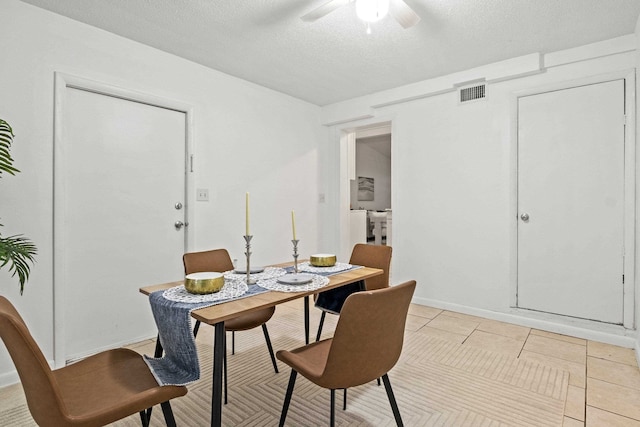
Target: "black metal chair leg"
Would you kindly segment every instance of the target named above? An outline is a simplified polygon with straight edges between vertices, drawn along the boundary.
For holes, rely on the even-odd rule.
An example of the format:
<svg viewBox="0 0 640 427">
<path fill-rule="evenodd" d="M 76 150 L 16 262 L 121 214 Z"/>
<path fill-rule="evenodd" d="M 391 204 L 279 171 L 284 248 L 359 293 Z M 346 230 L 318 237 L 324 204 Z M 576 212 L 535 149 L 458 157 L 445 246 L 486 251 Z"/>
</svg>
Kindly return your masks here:
<svg viewBox="0 0 640 427">
<path fill-rule="evenodd" d="M 196 337 L 200 327 L 201 322 L 198 320 L 196 320 L 196 322 L 194 326 L 193 333 L 194 337 Z"/>
<path fill-rule="evenodd" d="M 380 386 L 381 384 L 381 379 L 379 378 L 377 378 L 377 385 Z"/>
<path fill-rule="evenodd" d="M 279 427 L 283 427 L 286 419 L 286 417 L 292 396 L 293 391 L 297 375 L 296 371 L 292 369 L 287 389 L 279 423 Z"/>
<path fill-rule="evenodd" d="M 144 410 L 139 412 L 141 420 L 141 422 L 143 427 L 149 427 L 149 422 L 146 414 L 148 410 Z"/>
<path fill-rule="evenodd" d="M 147 424 L 143 427 L 148 427 L 149 423 L 149 421 L 151 418 L 152 411 L 153 407 L 149 408 L 145 411 L 146 413 Z M 144 426 L 144 421 L 143 424 Z"/>
<path fill-rule="evenodd" d="M 161 406 L 164 416 L 167 427 L 176 427 L 176 424 L 174 416 L 172 411 L 171 406 L 169 401 L 161 403 Z"/>
<path fill-rule="evenodd" d="M 389 401 L 398 427 L 404 427 L 401 417 L 397 404 L 396 400 L 394 396 L 390 382 L 387 374 L 382 376 L 382 377 Z"/>
<path fill-rule="evenodd" d="M 330 427 L 334 427 L 335 425 L 335 389 L 331 389 L 330 392 Z"/>
<path fill-rule="evenodd" d="M 273 349 L 271 342 L 266 324 L 262 324 L 262 328 L 268 349 L 274 369 L 275 373 L 279 373 L 279 372 Z"/>
<path fill-rule="evenodd" d="M 321 336 L 322 330 L 326 315 L 326 311 L 322 311 L 319 325 L 316 337 L 316 341 L 319 341 Z"/>
<path fill-rule="evenodd" d="M 343 410 L 346 410 L 347 406 L 347 390 L 346 388 L 342 390 L 344 391 L 343 395 Z"/>
<path fill-rule="evenodd" d="M 236 354 L 235 353 L 235 331 L 232 331 L 232 355 Z"/>
</svg>

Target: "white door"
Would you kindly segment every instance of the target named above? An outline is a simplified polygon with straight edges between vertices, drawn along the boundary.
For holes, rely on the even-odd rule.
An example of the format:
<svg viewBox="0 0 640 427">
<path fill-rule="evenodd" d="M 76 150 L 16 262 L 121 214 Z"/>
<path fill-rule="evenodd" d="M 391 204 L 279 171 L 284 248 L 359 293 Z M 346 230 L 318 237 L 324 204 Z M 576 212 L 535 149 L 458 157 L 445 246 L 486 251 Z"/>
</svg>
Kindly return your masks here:
<svg viewBox="0 0 640 427">
<path fill-rule="evenodd" d="M 56 277 L 56 291 L 65 296 L 56 309 L 62 309 L 60 320 L 62 343 L 56 335 L 56 346 L 62 345 L 64 357 L 57 353 L 56 359 L 71 360 L 101 350 L 151 337 L 156 330 L 147 298 L 137 292 L 140 286 L 177 280 L 183 276 L 182 258 L 185 248 L 185 230 L 175 228 L 175 221 L 186 222 L 185 178 L 186 134 L 185 112 L 66 86 L 64 90 L 64 105 L 58 113 L 62 115 L 62 138 L 57 143 L 57 160 L 64 168 L 56 167 L 56 188 L 61 194 L 56 194 L 56 247 L 60 249 L 56 254 L 56 268 L 64 269 Z"/>
<path fill-rule="evenodd" d="M 625 96 L 624 79 L 521 97 L 518 101 L 518 152 L 517 305 L 524 308 L 617 324 L 623 323 L 624 216 L 625 150 L 624 120 Z"/>
</svg>

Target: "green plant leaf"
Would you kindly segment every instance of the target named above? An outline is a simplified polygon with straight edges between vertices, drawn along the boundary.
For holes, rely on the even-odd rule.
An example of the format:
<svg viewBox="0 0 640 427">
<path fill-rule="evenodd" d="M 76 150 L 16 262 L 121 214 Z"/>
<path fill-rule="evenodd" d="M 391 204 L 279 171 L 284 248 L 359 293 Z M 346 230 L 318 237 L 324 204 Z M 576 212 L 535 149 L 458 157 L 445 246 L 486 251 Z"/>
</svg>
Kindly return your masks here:
<svg viewBox="0 0 640 427">
<path fill-rule="evenodd" d="M 0 237 L 0 268 L 9 265 L 9 271 L 14 277 L 17 273 L 20 284 L 20 294 L 22 295 L 24 289 L 24 285 L 28 279 L 30 272 L 30 263 L 33 264 L 35 262 L 34 257 L 37 253 L 37 248 L 30 240 L 20 235 L 5 237 Z"/>
<path fill-rule="evenodd" d="M 9 152 L 10 147 L 13 141 L 14 134 L 12 129 L 10 125 L 4 120 L 0 119 L 0 177 L 2 177 L 2 173 L 5 172 L 13 175 L 17 172 L 19 172 L 19 170 L 12 166 L 13 160 Z"/>
<path fill-rule="evenodd" d="M 9 271 L 13 276 L 17 275 L 20 283 L 20 294 L 22 295 L 24 290 L 24 286 L 29 277 L 31 265 L 35 262 L 34 257 L 37 252 L 36 246 L 28 239 L 20 235 L 15 235 L 7 237 L 0 236 L 0 269 L 8 265 Z M 12 166 L 13 160 L 9 152 L 14 136 L 11 126 L 4 120 L 0 119 L 0 177 L 1 179 L 3 171 L 12 175 L 20 171 Z"/>
</svg>

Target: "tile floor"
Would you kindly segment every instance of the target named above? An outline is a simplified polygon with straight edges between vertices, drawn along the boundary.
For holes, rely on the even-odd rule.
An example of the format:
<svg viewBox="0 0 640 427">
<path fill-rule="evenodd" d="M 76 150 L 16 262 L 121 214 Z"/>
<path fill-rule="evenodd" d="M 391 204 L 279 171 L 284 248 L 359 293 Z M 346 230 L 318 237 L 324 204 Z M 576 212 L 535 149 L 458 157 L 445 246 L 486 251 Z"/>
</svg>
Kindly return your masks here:
<svg viewBox="0 0 640 427">
<path fill-rule="evenodd" d="M 496 321 L 418 305 L 411 305 L 406 329 L 443 339 L 451 340 L 464 345 L 484 348 L 488 350 L 502 352 L 511 356 L 533 360 L 568 371 L 570 375 L 564 422 L 564 427 L 595 427 L 640 426 L 640 371 L 637 364 L 634 350 Z"/>
<path fill-rule="evenodd" d="M 617 427 L 621 426 L 640 427 L 640 371 L 637 364 L 634 350 L 496 321 L 444 310 L 412 304 L 407 321 L 407 330 L 459 343 L 465 346 L 473 346 L 496 352 L 501 352 L 514 357 L 525 358 L 566 370 L 570 373 L 568 392 L 563 427 Z M 6 410 L 24 400 L 22 390 L 18 384 L 0 389 L 0 410 Z M 129 347 L 152 352 L 153 342 L 148 340 Z M 330 335 L 337 316 L 328 316 L 324 336 Z M 203 332 L 198 335 L 198 341 L 210 343 L 213 334 Z M 299 302 L 293 301 L 280 307 L 300 311 Z M 312 310 L 312 332 L 314 327 L 318 310 Z"/>
</svg>

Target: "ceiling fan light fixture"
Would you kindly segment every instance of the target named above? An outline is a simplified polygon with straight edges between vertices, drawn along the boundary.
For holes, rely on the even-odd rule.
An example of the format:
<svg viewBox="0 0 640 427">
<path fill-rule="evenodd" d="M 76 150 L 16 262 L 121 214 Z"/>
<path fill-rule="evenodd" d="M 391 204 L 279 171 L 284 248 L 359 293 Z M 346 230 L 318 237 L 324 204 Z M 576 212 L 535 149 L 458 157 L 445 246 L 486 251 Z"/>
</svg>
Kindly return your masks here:
<svg viewBox="0 0 640 427">
<path fill-rule="evenodd" d="M 366 22 L 376 22 L 384 17 L 388 13 L 389 9 L 389 0 L 356 0 L 356 13 L 358 17 L 362 20 Z"/>
</svg>

